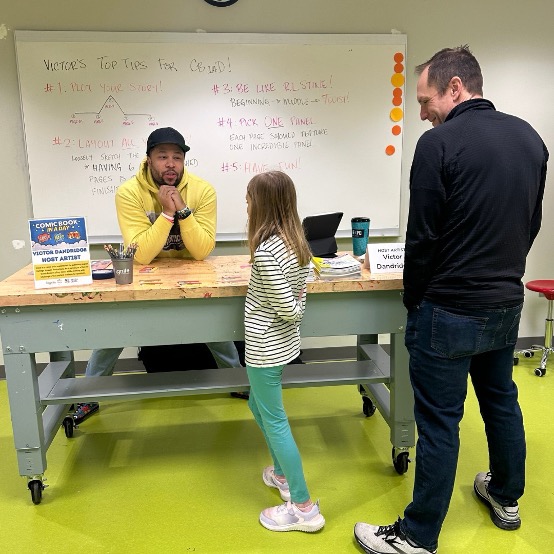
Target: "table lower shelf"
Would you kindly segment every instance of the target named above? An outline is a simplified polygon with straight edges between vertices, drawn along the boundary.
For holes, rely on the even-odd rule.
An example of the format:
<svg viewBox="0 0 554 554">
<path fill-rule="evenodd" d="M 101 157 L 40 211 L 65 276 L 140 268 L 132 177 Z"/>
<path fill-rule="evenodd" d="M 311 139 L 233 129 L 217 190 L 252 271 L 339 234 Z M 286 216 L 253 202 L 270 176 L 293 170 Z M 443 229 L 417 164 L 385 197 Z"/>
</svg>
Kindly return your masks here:
<svg viewBox="0 0 554 554">
<path fill-rule="evenodd" d="M 65 363 L 56 362 L 46 367 L 40 379 L 41 404 L 67 404 L 75 402 L 84 402 L 109 400 L 116 401 L 133 400 L 151 397 L 178 396 L 221 393 L 246 390 L 249 385 L 245 368 L 237 368 L 179 371 L 156 373 L 116 374 L 108 377 L 74 378 L 63 378 L 56 379 L 56 375 L 49 377 L 49 373 L 63 374 Z M 283 372 L 283 388 L 290 388 L 354 384 L 385 383 L 389 380 L 388 372 L 381 370 L 372 359 L 362 361 L 347 361 L 288 365 Z"/>
</svg>

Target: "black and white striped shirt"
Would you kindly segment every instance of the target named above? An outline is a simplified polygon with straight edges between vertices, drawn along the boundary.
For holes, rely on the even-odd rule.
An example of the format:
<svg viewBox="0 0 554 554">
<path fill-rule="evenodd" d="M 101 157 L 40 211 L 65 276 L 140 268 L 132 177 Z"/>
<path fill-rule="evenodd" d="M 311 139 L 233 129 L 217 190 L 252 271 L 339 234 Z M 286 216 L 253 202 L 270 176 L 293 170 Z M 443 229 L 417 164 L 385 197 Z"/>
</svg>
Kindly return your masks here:
<svg viewBox="0 0 554 554">
<path fill-rule="evenodd" d="M 254 367 L 268 367 L 286 364 L 300 354 L 300 337 L 299 328 L 304 312 L 306 300 L 306 281 L 310 265 L 300 267 L 296 255 L 288 251 L 281 237 L 274 236 L 258 246 L 255 252 L 245 304 L 245 360 L 247 365 Z"/>
</svg>

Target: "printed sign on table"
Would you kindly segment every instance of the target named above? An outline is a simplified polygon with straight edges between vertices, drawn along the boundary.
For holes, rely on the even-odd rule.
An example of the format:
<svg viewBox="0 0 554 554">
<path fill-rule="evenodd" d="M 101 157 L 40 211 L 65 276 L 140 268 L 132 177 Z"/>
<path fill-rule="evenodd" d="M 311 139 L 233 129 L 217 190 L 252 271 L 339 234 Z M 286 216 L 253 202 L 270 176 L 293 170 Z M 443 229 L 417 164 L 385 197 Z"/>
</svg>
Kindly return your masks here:
<svg viewBox="0 0 554 554">
<path fill-rule="evenodd" d="M 92 283 L 89 247 L 87 237 L 85 217 L 68 217 L 63 218 L 33 219 L 29 221 L 30 235 L 35 288 L 43 288 L 87 284 Z"/>
<path fill-rule="evenodd" d="M 372 243 L 367 246 L 364 266 L 370 269 L 371 274 L 384 273 L 402 273 L 404 268 L 404 261 L 405 243 Z"/>
</svg>

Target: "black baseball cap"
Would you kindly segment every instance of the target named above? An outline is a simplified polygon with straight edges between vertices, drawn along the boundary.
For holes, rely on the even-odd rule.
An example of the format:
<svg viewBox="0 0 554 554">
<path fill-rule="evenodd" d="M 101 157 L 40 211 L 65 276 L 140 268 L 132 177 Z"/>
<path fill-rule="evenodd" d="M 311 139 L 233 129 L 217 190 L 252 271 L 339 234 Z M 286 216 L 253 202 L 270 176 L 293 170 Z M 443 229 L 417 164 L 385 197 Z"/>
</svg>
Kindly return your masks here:
<svg viewBox="0 0 554 554">
<path fill-rule="evenodd" d="M 159 128 L 153 131 L 149 136 L 147 140 L 147 147 L 146 154 L 148 155 L 152 148 L 161 144 L 174 144 L 180 147 L 183 151 L 185 153 L 189 151 L 190 147 L 186 145 L 184 137 L 176 130 L 170 127 L 163 128 Z"/>
</svg>

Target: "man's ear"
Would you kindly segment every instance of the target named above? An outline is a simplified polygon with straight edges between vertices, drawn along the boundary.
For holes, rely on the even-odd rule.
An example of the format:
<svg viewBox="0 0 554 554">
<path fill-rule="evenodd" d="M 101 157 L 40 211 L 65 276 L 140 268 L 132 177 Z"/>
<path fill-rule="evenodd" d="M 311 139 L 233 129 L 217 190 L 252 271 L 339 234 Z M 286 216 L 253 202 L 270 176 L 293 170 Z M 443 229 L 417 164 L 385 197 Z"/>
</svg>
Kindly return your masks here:
<svg viewBox="0 0 554 554">
<path fill-rule="evenodd" d="M 450 94 L 454 102 L 459 101 L 460 96 L 464 89 L 463 84 L 461 80 L 458 76 L 454 76 L 450 81 L 448 89 L 448 94 Z"/>
</svg>

